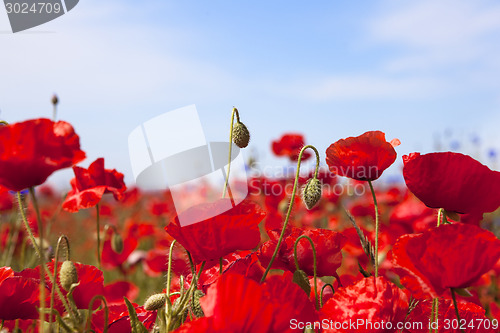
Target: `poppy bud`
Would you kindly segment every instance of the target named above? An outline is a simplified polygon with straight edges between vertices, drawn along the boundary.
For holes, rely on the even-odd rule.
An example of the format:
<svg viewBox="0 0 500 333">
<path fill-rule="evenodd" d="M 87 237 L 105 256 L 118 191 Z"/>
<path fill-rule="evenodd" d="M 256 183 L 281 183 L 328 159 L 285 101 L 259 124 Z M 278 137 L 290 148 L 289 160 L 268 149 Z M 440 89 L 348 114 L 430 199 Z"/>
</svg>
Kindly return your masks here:
<svg viewBox="0 0 500 333">
<path fill-rule="evenodd" d="M 160 294 L 156 294 L 149 297 L 146 301 L 144 305 L 144 309 L 148 311 L 155 311 L 161 308 L 165 305 L 166 300 L 166 296 L 165 292 Z"/>
<path fill-rule="evenodd" d="M 76 268 L 73 262 L 68 260 L 62 263 L 61 268 L 59 274 L 60 283 L 64 290 L 69 291 L 72 285 L 78 283 L 78 276 Z"/>
<path fill-rule="evenodd" d="M 123 238 L 118 233 L 114 232 L 113 233 L 111 237 L 111 247 L 113 251 L 119 254 L 123 251 L 124 244 L 123 243 Z"/>
<path fill-rule="evenodd" d="M 199 301 L 199 299 L 205 295 L 201 290 L 195 290 L 191 302 L 191 310 L 194 315 L 198 318 L 204 317 L 204 313 Z"/>
<path fill-rule="evenodd" d="M 183 309 L 179 308 L 182 306 L 181 299 L 180 297 L 176 299 L 173 304 L 173 309 L 174 313 L 179 313 L 179 317 L 181 322 L 183 322 L 186 320 L 188 313 L 188 307 L 184 304 L 182 308 Z"/>
<path fill-rule="evenodd" d="M 246 126 L 242 123 L 238 121 L 234 127 L 233 130 L 233 138 L 232 136 L 233 141 L 239 148 L 243 148 L 247 147 L 250 139 L 250 134 Z"/>
<path fill-rule="evenodd" d="M 310 210 L 311 209 L 317 204 L 321 197 L 322 191 L 322 186 L 320 181 L 316 178 L 311 178 L 313 179 L 309 179 L 303 189 L 302 196 L 303 201 L 308 209 Z"/>
<path fill-rule="evenodd" d="M 52 97 L 51 101 L 53 105 L 57 105 L 59 101 L 57 95 L 54 94 Z"/>
</svg>

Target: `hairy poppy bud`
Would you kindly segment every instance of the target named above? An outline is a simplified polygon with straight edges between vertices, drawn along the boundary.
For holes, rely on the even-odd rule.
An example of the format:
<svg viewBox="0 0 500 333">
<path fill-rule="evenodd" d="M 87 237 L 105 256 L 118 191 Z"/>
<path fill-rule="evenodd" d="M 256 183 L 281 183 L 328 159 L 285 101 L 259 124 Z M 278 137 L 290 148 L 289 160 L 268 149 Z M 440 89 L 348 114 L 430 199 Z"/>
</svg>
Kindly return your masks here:
<svg viewBox="0 0 500 333">
<path fill-rule="evenodd" d="M 195 290 L 195 292 L 193 294 L 191 302 L 191 310 L 194 315 L 198 318 L 204 317 L 204 313 L 199 301 L 199 299 L 205 295 L 201 290 Z"/>
<path fill-rule="evenodd" d="M 59 274 L 60 283 L 64 290 L 69 291 L 72 285 L 73 284 L 78 283 L 78 276 L 76 268 L 73 262 L 67 260 L 62 263 L 61 268 Z"/>
<path fill-rule="evenodd" d="M 146 301 L 144 305 L 144 309 L 148 311 L 153 311 L 157 310 L 161 308 L 165 305 L 166 300 L 166 296 L 165 292 L 160 294 L 156 294 L 149 297 Z"/>
<path fill-rule="evenodd" d="M 238 121 L 234 127 L 233 130 L 233 141 L 239 148 L 243 148 L 247 147 L 250 139 L 250 134 L 246 126 L 242 123 Z"/>
<path fill-rule="evenodd" d="M 58 97 L 56 97 L 58 96 L 54 94 L 51 99 L 51 101 L 53 105 L 57 105 L 59 101 Z"/>
<path fill-rule="evenodd" d="M 313 179 L 308 180 L 306 184 L 303 189 L 302 196 L 303 201 L 308 209 L 311 209 L 317 204 L 321 197 L 322 191 L 321 182 L 316 178 L 311 178 Z"/>
<path fill-rule="evenodd" d="M 113 233 L 111 237 L 111 247 L 113 251 L 119 254 L 123 251 L 124 244 L 123 243 L 123 238 L 118 233 L 114 232 Z"/>
</svg>

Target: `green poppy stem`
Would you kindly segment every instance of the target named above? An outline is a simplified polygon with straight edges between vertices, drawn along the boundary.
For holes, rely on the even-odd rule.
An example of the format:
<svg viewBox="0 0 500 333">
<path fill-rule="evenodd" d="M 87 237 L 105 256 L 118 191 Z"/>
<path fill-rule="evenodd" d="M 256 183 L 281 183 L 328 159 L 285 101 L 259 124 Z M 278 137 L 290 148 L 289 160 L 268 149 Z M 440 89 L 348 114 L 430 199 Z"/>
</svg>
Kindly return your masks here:
<svg viewBox="0 0 500 333">
<path fill-rule="evenodd" d="M 39 257 L 41 268 L 45 263 L 45 254 L 43 240 L 44 240 L 43 227 L 41 216 L 35 194 L 34 187 L 30 187 L 29 190 L 33 203 L 36 212 L 38 229 L 39 239 L 40 259 Z M 42 268 L 40 271 L 40 327 L 39 329 L 41 333 L 45 332 L 44 331 L 44 327 L 43 323 L 45 318 L 45 273 Z"/>
<path fill-rule="evenodd" d="M 374 189 L 371 180 L 368 180 L 368 182 L 372 195 L 374 203 L 375 211 L 375 253 L 374 257 L 375 263 L 375 277 L 378 277 L 378 271 L 379 261 L 378 257 L 379 239 L 379 216 L 378 205 Z"/>
<path fill-rule="evenodd" d="M 223 191 L 222 198 L 224 198 L 226 194 L 229 178 L 231 162 L 232 153 L 233 135 L 233 131 L 234 117 L 236 113 L 237 121 L 240 122 L 240 119 L 238 110 L 234 107 L 233 108 L 231 118 L 230 130 L 229 141 L 229 154 L 227 168 L 227 172 L 224 186 Z"/>
<path fill-rule="evenodd" d="M 445 213 L 443 208 L 440 208 L 438 211 L 437 223 L 437 227 L 439 227 L 442 223 L 442 217 L 445 216 Z"/>
<path fill-rule="evenodd" d="M 439 325 L 439 298 L 436 298 L 433 300 L 434 304 L 434 315 L 435 321 L 437 326 Z M 435 328 L 435 333 L 438 333 L 439 329 L 438 327 Z"/>
<path fill-rule="evenodd" d="M 62 240 L 65 240 L 66 244 L 66 260 L 70 260 L 70 246 L 68 238 L 64 235 L 63 235 L 59 237 L 56 248 L 54 260 L 54 271 L 53 280 L 57 282 L 57 270 L 58 262 L 59 258 L 60 246 Z M 50 314 L 52 314 L 54 309 L 54 302 L 55 298 L 56 284 L 52 284 L 52 286 L 50 298 Z M 49 315 L 49 328 L 51 328 L 52 324 L 52 315 Z"/>
<path fill-rule="evenodd" d="M 106 299 L 103 295 L 96 295 L 90 301 L 88 310 L 89 314 L 85 325 L 85 332 L 87 332 L 90 327 L 93 313 L 93 307 L 94 303 L 96 300 L 100 300 L 104 305 L 104 317 L 105 321 L 103 331 L 103 333 L 107 333 L 108 329 L 109 317 L 109 310 Z"/>
<path fill-rule="evenodd" d="M 317 310 L 318 308 L 318 302 L 317 279 L 317 261 L 316 252 L 314 244 L 312 240 L 309 236 L 305 235 L 301 235 L 301 236 L 297 238 L 294 244 L 294 258 L 296 269 L 296 270 L 300 270 L 297 255 L 297 246 L 299 241 L 304 238 L 308 240 L 311 245 L 313 253 L 313 268 L 314 282 L 315 304 Z"/>
<path fill-rule="evenodd" d="M 36 253 L 38 257 L 42 258 L 42 253 L 36 241 L 28 221 L 24 210 L 24 206 L 22 200 L 21 192 L 17 192 L 17 198 L 19 206 L 19 210 L 26 230 L 29 238 Z M 78 321 L 78 313 L 73 313 L 70 308 L 66 299 L 60 290 L 55 281 L 52 275 L 48 274 L 49 270 L 45 262 L 40 266 L 40 270 L 44 273 L 42 280 L 45 281 L 45 273 L 50 278 L 51 283 L 56 285 L 56 292 L 58 295 L 65 308 L 66 312 L 68 312 L 74 321 Z"/>
<path fill-rule="evenodd" d="M 282 229 L 278 243 L 271 259 L 262 277 L 261 282 L 264 281 L 279 251 L 279 249 L 283 240 L 284 236 L 289 220 L 293 206 L 296 193 L 298 186 L 298 182 L 301 162 L 304 151 L 308 148 L 310 148 L 315 152 L 316 156 L 316 162 L 315 177 L 317 177 L 319 165 L 319 154 L 316 148 L 311 145 L 307 145 L 302 148 L 299 154 L 297 164 L 297 168 L 295 180 L 293 188 L 290 202 L 286 217 Z"/>
<path fill-rule="evenodd" d="M 461 325 L 461 319 L 459 313 L 458 307 L 455 295 L 455 292 L 453 288 L 450 288 L 452 299 L 454 305 L 456 316 L 458 321 L 458 325 L 460 329 L 461 332 L 464 333 L 464 330 L 460 327 Z"/>
<path fill-rule="evenodd" d="M 435 303 L 433 299 L 432 304 L 430 317 L 429 326 L 429 333 L 433 333 L 434 330 L 432 325 L 435 321 L 434 314 L 435 316 Z"/>
<path fill-rule="evenodd" d="M 333 285 L 329 283 L 327 283 L 322 287 L 321 291 L 320 300 L 320 308 L 324 307 L 323 306 L 323 296 L 324 290 L 328 287 L 330 287 L 332 291 L 333 294 L 335 294 L 335 291 Z"/>
</svg>

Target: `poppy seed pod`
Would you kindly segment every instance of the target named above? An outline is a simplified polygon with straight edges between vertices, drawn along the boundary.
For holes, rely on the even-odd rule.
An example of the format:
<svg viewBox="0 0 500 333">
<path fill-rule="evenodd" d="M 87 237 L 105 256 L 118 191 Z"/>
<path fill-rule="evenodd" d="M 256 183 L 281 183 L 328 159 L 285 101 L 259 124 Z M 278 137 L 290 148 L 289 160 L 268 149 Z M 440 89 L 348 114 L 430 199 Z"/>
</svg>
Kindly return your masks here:
<svg viewBox="0 0 500 333">
<path fill-rule="evenodd" d="M 146 301 L 144 305 L 144 309 L 148 311 L 153 311 L 157 310 L 161 308 L 165 305 L 166 300 L 166 296 L 165 292 L 160 294 L 156 294 L 149 297 Z"/>
<path fill-rule="evenodd" d="M 242 123 L 238 121 L 234 127 L 233 130 L 233 138 L 232 136 L 233 141 L 239 148 L 243 148 L 247 147 L 250 139 L 250 134 L 246 126 Z"/>
<path fill-rule="evenodd" d="M 123 251 L 124 244 L 123 242 L 123 238 L 118 233 L 114 232 L 111 237 L 111 247 L 113 251 L 119 254 Z"/>
<path fill-rule="evenodd" d="M 58 97 L 56 97 L 58 96 L 54 94 L 51 99 L 51 101 L 53 105 L 57 105 L 59 101 Z"/>
<path fill-rule="evenodd" d="M 191 304 L 191 310 L 194 315 L 198 318 L 204 317 L 204 313 L 199 301 L 201 297 L 205 296 L 205 294 L 200 290 L 195 290 L 192 297 Z"/>
<path fill-rule="evenodd" d="M 320 181 L 316 178 L 311 178 L 313 179 L 308 180 L 306 184 L 303 189 L 302 196 L 303 201 L 309 211 L 311 209 L 317 204 L 321 197 L 322 193 L 322 186 Z"/>
<path fill-rule="evenodd" d="M 59 274 L 60 283 L 64 290 L 69 291 L 72 285 L 73 284 L 78 283 L 78 274 L 75 266 L 73 262 L 67 260 L 62 263 L 61 268 Z"/>
</svg>

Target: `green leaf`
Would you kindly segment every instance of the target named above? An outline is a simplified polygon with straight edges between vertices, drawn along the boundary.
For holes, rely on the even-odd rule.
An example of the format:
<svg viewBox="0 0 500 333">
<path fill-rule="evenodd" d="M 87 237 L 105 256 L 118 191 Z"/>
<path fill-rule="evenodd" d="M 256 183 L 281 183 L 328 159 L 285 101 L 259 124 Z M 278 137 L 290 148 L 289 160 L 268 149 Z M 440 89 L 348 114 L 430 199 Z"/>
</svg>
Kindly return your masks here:
<svg viewBox="0 0 500 333">
<path fill-rule="evenodd" d="M 304 271 L 300 270 L 296 270 L 293 275 L 293 282 L 300 286 L 306 293 L 308 295 L 310 295 L 311 289 L 309 279 L 307 275 Z"/>
<path fill-rule="evenodd" d="M 125 296 L 124 299 L 129 313 L 130 321 L 131 325 L 132 333 L 148 333 L 148 331 L 143 324 L 139 320 L 136 313 L 135 309 L 128 299 Z"/>
</svg>

